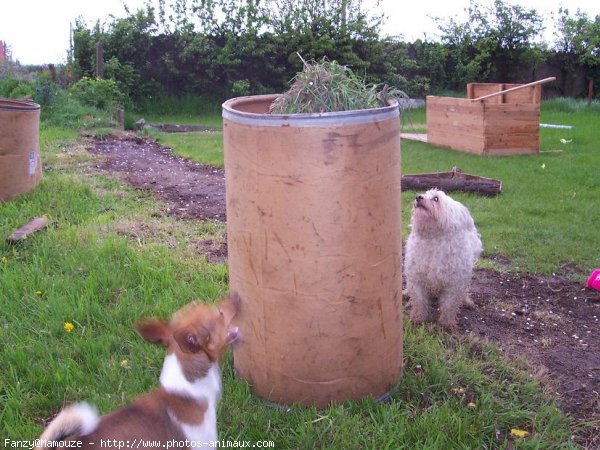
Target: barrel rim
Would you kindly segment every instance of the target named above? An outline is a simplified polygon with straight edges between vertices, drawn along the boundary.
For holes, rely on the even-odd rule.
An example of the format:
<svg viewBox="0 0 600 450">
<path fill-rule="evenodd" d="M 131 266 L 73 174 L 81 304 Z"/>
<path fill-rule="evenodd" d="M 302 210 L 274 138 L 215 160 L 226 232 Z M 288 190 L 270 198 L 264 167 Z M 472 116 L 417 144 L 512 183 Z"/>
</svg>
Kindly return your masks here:
<svg viewBox="0 0 600 450">
<path fill-rule="evenodd" d="M 28 111 L 36 111 L 40 110 L 40 105 L 32 101 L 26 100 L 14 99 L 4 98 L 0 98 L 0 110 L 5 110 Z"/>
<path fill-rule="evenodd" d="M 251 103 L 273 101 L 281 94 L 260 95 L 236 97 L 225 101 L 222 105 L 222 115 L 223 119 L 240 124 L 246 125 L 280 127 L 336 126 L 345 125 L 357 125 L 399 118 L 399 105 L 396 100 L 392 105 L 377 108 L 356 110 L 314 113 L 276 114 L 247 112 L 237 110 L 234 106 Z"/>
</svg>

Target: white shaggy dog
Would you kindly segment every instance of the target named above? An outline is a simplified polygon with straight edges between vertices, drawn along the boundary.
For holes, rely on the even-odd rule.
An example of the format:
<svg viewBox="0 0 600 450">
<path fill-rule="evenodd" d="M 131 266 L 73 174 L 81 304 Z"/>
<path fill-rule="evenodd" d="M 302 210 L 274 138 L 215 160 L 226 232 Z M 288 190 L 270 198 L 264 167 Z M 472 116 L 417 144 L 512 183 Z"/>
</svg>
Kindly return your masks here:
<svg viewBox="0 0 600 450">
<path fill-rule="evenodd" d="M 411 232 L 406 243 L 405 268 L 406 292 L 411 300 L 410 318 L 412 322 L 418 324 L 428 320 L 433 300 L 438 301 L 440 311 L 438 322 L 444 328 L 452 330 L 457 326 L 457 314 L 461 305 L 473 306 L 468 293 L 474 264 L 482 250 L 482 244 L 473 220 L 467 208 L 462 204 L 446 195 L 443 191 L 432 189 L 415 198 L 411 219 Z"/>
</svg>

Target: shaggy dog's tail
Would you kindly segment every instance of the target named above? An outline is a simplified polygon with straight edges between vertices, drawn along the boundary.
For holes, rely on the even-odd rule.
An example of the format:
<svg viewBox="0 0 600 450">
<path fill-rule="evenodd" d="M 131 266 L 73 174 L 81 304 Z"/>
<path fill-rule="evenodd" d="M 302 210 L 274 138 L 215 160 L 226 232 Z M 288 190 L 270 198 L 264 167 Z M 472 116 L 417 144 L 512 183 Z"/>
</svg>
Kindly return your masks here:
<svg viewBox="0 0 600 450">
<path fill-rule="evenodd" d="M 70 437 L 75 437 L 89 434 L 95 430 L 98 425 L 100 419 L 96 409 L 87 403 L 83 402 L 71 405 L 64 409 L 58 415 L 50 424 L 39 438 L 40 444 L 35 450 L 39 450 L 51 447 L 51 442 L 61 441 Z"/>
</svg>

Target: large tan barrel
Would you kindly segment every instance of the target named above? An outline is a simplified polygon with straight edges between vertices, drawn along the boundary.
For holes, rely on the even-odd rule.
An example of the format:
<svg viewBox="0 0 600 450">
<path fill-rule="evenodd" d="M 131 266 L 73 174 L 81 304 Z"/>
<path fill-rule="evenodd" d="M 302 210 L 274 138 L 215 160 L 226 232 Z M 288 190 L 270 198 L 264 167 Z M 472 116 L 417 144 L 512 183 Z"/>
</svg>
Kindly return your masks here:
<svg viewBox="0 0 600 450">
<path fill-rule="evenodd" d="M 278 403 L 299 403 L 320 406 L 349 399 L 384 395 L 400 378 L 402 367 L 402 312 L 401 291 L 402 257 L 400 193 L 400 147 L 398 107 L 394 106 L 369 110 L 316 114 L 271 115 L 266 112 L 275 95 L 236 98 L 223 103 L 228 255 L 230 288 L 240 294 L 242 303 L 238 320 L 242 340 L 233 348 L 236 374 L 249 382 L 257 395 Z"/>
<path fill-rule="evenodd" d="M 9 201 L 18 195 L 32 190 L 42 178 L 42 170 L 39 146 L 39 134 L 40 106 L 36 103 L 20 100 L 0 99 L 0 201 Z"/>
</svg>

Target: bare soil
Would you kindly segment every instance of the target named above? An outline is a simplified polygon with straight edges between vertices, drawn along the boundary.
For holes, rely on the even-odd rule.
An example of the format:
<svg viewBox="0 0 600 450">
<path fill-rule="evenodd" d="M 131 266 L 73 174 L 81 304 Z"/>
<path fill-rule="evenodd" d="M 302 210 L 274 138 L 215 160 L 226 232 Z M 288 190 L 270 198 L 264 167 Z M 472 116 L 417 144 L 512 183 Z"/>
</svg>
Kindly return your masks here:
<svg viewBox="0 0 600 450">
<path fill-rule="evenodd" d="M 525 357 L 546 388 L 556 396 L 558 404 L 563 410 L 575 418 L 593 424 L 577 440 L 586 448 L 600 448 L 600 292 L 585 288 L 584 284 L 570 279 L 568 275 L 584 276 L 574 268 L 565 267 L 563 273 L 550 276 L 541 276 L 533 274 L 514 274 L 482 269 L 475 270 L 472 288 L 472 298 L 476 304 L 475 309 L 462 309 L 459 324 L 459 333 L 494 342 L 510 357 Z M 116 173 L 137 188 L 153 191 L 169 205 L 168 213 L 178 218 L 192 220 L 225 220 L 224 170 L 195 163 L 173 155 L 171 151 L 150 140 L 128 136 L 119 138 L 106 137 L 92 141 L 89 152 L 105 156 L 97 166 L 98 170 Z M 216 252 L 219 257 L 226 257 L 226 247 L 224 243 Z"/>
<path fill-rule="evenodd" d="M 594 427 L 578 439 L 585 448 L 600 449 L 600 292 L 586 288 L 584 283 L 573 281 L 563 275 L 542 276 L 528 273 L 516 275 L 478 268 L 475 272 L 471 290 L 471 297 L 476 304 L 475 308 L 462 310 L 458 328 L 463 333 L 496 342 L 508 357 L 525 357 L 530 363 L 532 370 L 548 391 L 556 396 L 559 407 L 572 416 L 582 421 L 595 421 Z"/>
<path fill-rule="evenodd" d="M 200 164 L 174 155 L 170 149 L 162 146 L 153 140 L 140 138 L 134 135 L 127 135 L 123 137 L 103 136 L 94 140 L 92 146 L 88 148 L 91 153 L 104 156 L 103 161 L 96 166 L 99 170 L 116 173 L 136 188 L 153 191 L 166 201 L 169 206 L 169 214 L 185 219 L 206 220 L 225 220 L 225 185 L 223 169 Z"/>
</svg>

